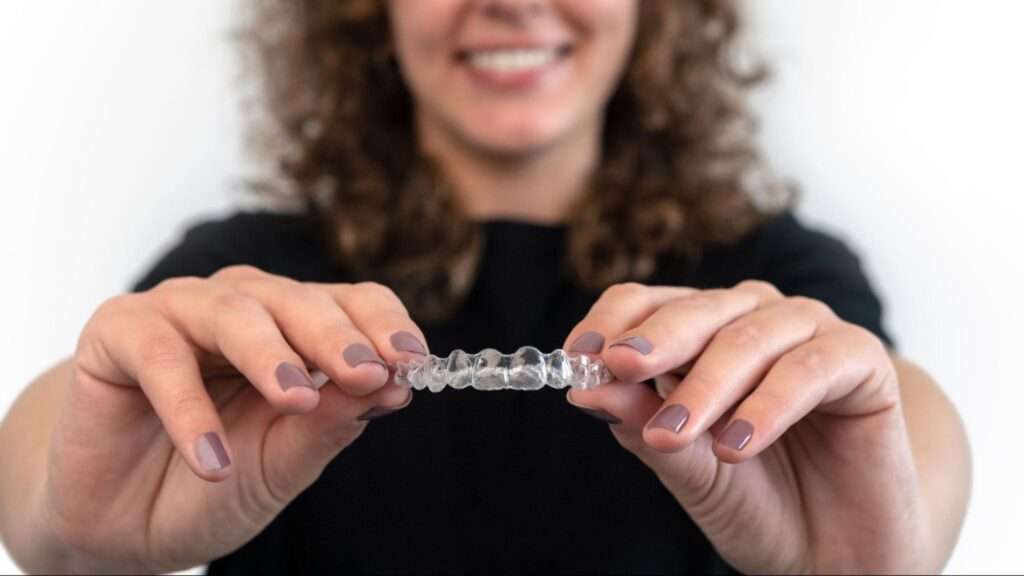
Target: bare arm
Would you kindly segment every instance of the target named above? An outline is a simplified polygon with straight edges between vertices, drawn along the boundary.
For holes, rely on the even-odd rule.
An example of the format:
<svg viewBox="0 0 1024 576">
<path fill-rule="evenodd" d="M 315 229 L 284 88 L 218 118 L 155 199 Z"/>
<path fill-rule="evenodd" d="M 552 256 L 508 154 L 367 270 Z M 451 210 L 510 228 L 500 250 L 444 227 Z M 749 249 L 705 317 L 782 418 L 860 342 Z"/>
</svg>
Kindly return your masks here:
<svg viewBox="0 0 1024 576">
<path fill-rule="evenodd" d="M 893 361 L 898 373 L 901 391 L 901 398 L 923 497 L 928 511 L 932 533 L 930 556 L 932 569 L 937 572 L 946 564 L 955 547 L 966 512 L 972 477 L 970 450 L 964 426 L 953 404 L 929 375 L 909 361 L 893 355 Z"/>
<path fill-rule="evenodd" d="M 31 573 L 65 571 L 64 553 L 44 528 L 42 521 L 45 517 L 42 490 L 45 486 L 46 458 L 50 436 L 55 425 L 62 396 L 71 377 L 71 361 L 65 360 L 39 377 L 20 394 L 0 425 L 0 537 L 12 558 L 24 570 Z"/>
</svg>

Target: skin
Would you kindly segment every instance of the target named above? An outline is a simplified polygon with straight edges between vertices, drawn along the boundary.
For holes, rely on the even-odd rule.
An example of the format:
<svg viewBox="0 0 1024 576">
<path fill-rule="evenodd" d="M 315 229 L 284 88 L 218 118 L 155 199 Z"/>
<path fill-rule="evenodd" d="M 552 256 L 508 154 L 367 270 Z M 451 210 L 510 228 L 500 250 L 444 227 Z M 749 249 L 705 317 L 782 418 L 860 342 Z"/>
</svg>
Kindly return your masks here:
<svg viewBox="0 0 1024 576">
<path fill-rule="evenodd" d="M 407 406 L 412 394 L 392 384 L 373 362 L 349 366 L 343 353 L 359 343 L 390 363 L 412 356 L 390 340 L 399 331 L 424 339 L 393 292 L 380 284 L 306 284 L 237 266 L 205 279 L 174 279 L 144 293 L 114 297 L 101 306 L 83 329 L 76 353 L 27 387 L 0 425 L 0 535 L 17 563 L 28 572 L 167 572 L 205 563 L 246 543 L 319 476 L 325 465 L 361 435 L 368 410 Z M 743 572 L 938 572 L 954 548 L 966 507 L 971 475 L 967 441 L 958 414 L 933 380 L 913 364 L 889 352 L 873 334 L 839 319 L 820 301 L 783 296 L 770 284 L 750 281 L 718 290 L 624 284 L 610 287 L 566 338 L 566 349 L 588 331 L 601 336 L 600 356 L 618 379 L 601 389 L 568 392 L 567 401 L 615 416 L 608 432 L 652 470 L 728 562 Z M 636 0 L 390 0 L 395 49 L 416 100 L 420 143 L 449 171 L 462 204 L 476 218 L 508 217 L 537 222 L 562 222 L 599 157 L 600 113 L 619 76 L 635 32 Z M 470 79 L 453 56 L 472 43 L 493 38 L 569 42 L 574 50 L 558 72 L 525 89 L 498 90 Z M 207 471 L 195 451 L 196 440 L 210 431 L 221 436 L 230 465 Z M 725 427 L 739 419 L 752 423 L 753 433 L 739 451 L 720 443 Z M 663 407 L 684 405 L 690 414 L 678 431 L 650 426 Z M 615 343 L 640 337 L 651 345 L 641 351 Z M 286 380 L 300 385 L 282 389 L 281 366 L 294 368 Z M 658 381 L 658 393 L 641 383 L 649 377 Z"/>
</svg>

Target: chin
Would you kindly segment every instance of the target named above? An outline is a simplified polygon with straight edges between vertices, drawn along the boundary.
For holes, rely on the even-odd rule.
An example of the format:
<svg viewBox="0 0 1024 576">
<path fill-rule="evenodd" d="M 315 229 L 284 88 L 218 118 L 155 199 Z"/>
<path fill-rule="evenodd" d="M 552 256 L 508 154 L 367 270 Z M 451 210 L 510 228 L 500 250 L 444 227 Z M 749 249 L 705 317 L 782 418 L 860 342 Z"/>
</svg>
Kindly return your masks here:
<svg viewBox="0 0 1024 576">
<path fill-rule="evenodd" d="M 493 116 L 482 115 L 475 121 L 467 124 L 462 132 L 471 145 L 490 154 L 506 157 L 522 157 L 541 152 L 560 140 L 566 128 L 546 118 L 519 115 L 508 118 L 497 118 Z"/>
</svg>

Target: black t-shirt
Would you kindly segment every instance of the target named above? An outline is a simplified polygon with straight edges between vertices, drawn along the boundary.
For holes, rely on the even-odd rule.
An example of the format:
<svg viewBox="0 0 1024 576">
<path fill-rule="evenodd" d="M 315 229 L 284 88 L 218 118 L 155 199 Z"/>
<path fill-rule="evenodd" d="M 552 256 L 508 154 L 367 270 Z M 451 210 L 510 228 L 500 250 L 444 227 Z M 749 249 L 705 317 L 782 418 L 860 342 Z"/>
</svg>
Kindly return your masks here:
<svg viewBox="0 0 1024 576">
<path fill-rule="evenodd" d="M 265 530 L 238 550 L 211 563 L 208 574 L 488 572 L 639 573 L 731 572 L 696 526 L 649 469 L 617 443 L 606 425 L 566 403 L 564 390 L 546 389 L 532 392 L 457 390 L 418 392 L 409 407 L 369 425 L 363 435 L 328 465 L 319 479 L 287 507 Z M 432 353 L 444 356 L 458 347 L 471 352 L 490 346 L 507 353 L 527 344 L 549 351 L 559 346 L 600 295 L 576 288 L 561 272 L 566 227 L 508 220 L 488 220 L 482 264 L 467 302 L 449 322 L 420 323 Z M 862 325 L 892 345 L 882 325 L 881 306 L 855 256 L 840 240 L 806 227 L 788 213 L 774 219 L 732 246 L 709 249 L 698 262 L 663 258 L 647 284 L 726 288 L 748 278 L 772 282 L 785 294 L 819 298 L 847 321 Z M 207 276 L 227 265 L 246 264 L 303 281 L 344 282 L 353 280 L 333 262 L 312 218 L 268 213 L 239 213 L 225 220 L 198 224 L 134 286 L 145 291 L 165 278 L 187 275 Z"/>
</svg>

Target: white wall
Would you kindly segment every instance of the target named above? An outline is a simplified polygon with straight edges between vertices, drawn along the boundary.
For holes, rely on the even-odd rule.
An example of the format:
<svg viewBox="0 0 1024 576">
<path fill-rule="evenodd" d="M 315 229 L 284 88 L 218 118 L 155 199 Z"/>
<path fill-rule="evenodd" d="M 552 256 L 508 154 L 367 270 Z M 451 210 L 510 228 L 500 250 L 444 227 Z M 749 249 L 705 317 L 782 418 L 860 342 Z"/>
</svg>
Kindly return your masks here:
<svg viewBox="0 0 1024 576">
<path fill-rule="evenodd" d="M 764 143 L 779 169 L 798 178 L 807 192 L 803 211 L 809 219 L 843 235 L 862 251 L 889 304 L 888 319 L 904 354 L 927 367 L 957 404 L 968 427 L 974 454 L 975 484 L 966 526 L 948 572 L 1024 572 L 1020 525 L 1024 504 L 1018 494 L 1024 462 L 1018 441 L 1024 390 L 1015 361 L 1024 342 L 1020 294 L 1024 177 L 1020 171 L 1024 156 L 1024 66 L 1023 3 L 1012 0 L 761 0 L 747 3 L 754 9 L 757 44 L 775 64 L 779 81 L 758 99 L 764 114 Z"/>
<path fill-rule="evenodd" d="M 1024 572 L 1018 528 L 1024 509 L 1015 489 L 1023 470 L 1017 438 L 1024 395 L 1012 361 L 1024 339 L 1014 329 L 1024 324 L 1017 296 L 1021 274 L 1016 249 L 1024 245 L 1020 138 L 1024 131 L 1024 82 L 1020 73 L 1024 39 L 1015 29 L 1024 18 L 1024 4 L 1011 0 L 900 0 L 763 0 L 749 3 L 756 21 L 754 43 L 776 63 L 777 82 L 756 99 L 765 116 L 764 145 L 779 170 L 800 180 L 806 193 L 802 211 L 809 220 L 843 235 L 860 250 L 889 304 L 889 322 L 905 354 L 929 368 L 959 406 L 972 436 L 977 480 L 965 533 L 948 569 L 952 572 Z M 7 378 L 0 385 L 0 409 L 5 411 L 23 385 L 72 349 L 79 329 L 98 302 L 124 288 L 192 218 L 226 211 L 237 198 L 232 191 L 243 169 L 234 80 L 237 71 L 227 33 L 234 3 L 192 0 L 164 3 L 109 0 L 97 3 L 0 1 L 0 258 L 7 266 L 0 287 L 0 362 Z M 0 574 L 17 570 L 0 550 Z"/>
<path fill-rule="evenodd" d="M 0 0 L 0 257 L 5 269 L 0 282 L 0 365 L 7 367 L 0 388 L 0 407 L 5 412 L 23 385 L 74 349 L 78 332 L 100 301 L 125 289 L 192 218 L 226 209 L 241 161 L 238 114 L 234 94 L 234 52 L 227 40 L 230 3 L 205 0 L 148 1 L 104 0 L 100 2 Z M 13 573 L 16 568 L 0 549 L 0 573 Z"/>
</svg>

